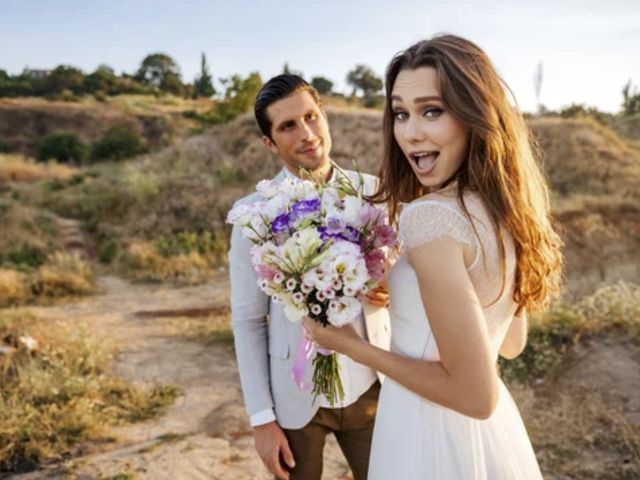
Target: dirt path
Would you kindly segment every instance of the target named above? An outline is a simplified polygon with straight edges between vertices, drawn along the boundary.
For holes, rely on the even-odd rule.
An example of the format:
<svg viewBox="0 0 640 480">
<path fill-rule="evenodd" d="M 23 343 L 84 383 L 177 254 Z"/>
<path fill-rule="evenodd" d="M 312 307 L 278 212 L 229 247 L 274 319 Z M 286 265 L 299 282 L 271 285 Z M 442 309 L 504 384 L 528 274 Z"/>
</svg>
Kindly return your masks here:
<svg viewBox="0 0 640 480">
<path fill-rule="evenodd" d="M 68 463 L 64 472 L 54 469 L 13 477 L 17 479 L 67 478 L 80 479 L 111 478 L 120 474 L 118 478 L 153 479 L 179 479 L 254 480 L 271 479 L 253 449 L 253 441 L 243 406 L 236 364 L 232 347 L 223 343 L 205 344 L 179 336 L 179 320 L 198 313 L 225 309 L 228 304 L 228 283 L 223 273 L 215 281 L 205 286 L 178 288 L 163 286 L 134 285 L 114 277 L 101 277 L 98 283 L 103 294 L 71 304 L 33 309 L 41 316 L 55 318 L 65 317 L 86 325 L 92 334 L 115 344 L 120 352 L 114 365 L 118 374 L 132 381 L 145 383 L 172 384 L 180 387 L 183 393 L 165 413 L 154 420 L 115 429 L 113 433 L 118 440 L 114 444 L 98 447 L 96 452 Z M 332 438 L 327 447 L 324 480 L 347 479 L 349 470 Z"/>
</svg>

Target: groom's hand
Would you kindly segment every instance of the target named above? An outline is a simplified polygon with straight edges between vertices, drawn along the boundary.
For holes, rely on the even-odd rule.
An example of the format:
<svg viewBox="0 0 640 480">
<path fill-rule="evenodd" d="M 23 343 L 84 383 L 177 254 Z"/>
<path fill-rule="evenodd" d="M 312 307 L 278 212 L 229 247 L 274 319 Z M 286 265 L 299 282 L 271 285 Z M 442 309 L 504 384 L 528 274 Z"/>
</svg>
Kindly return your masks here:
<svg viewBox="0 0 640 480">
<path fill-rule="evenodd" d="M 267 469 L 278 478 L 288 480 L 289 474 L 285 466 L 282 465 L 280 461 L 281 456 L 290 468 L 295 468 L 295 463 L 294 458 L 289 446 L 286 436 L 275 420 L 266 424 L 254 427 L 254 438 L 256 450 Z"/>
<path fill-rule="evenodd" d="M 371 290 L 366 294 L 367 302 L 372 305 L 379 308 L 386 308 L 389 304 L 389 295 L 387 287 L 386 281 L 384 281 L 376 288 Z"/>
</svg>

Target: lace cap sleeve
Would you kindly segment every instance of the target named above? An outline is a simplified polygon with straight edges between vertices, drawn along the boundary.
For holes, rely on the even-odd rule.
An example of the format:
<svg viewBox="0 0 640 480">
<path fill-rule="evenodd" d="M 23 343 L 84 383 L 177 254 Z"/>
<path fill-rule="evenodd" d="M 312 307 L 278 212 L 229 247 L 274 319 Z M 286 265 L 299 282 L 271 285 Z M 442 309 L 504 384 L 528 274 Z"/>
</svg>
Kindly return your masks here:
<svg viewBox="0 0 640 480">
<path fill-rule="evenodd" d="M 407 250 L 412 249 L 446 236 L 450 237 L 460 242 L 477 248 L 477 239 L 467 218 L 453 206 L 440 202 L 428 200 L 406 205 L 399 219 L 399 236 L 403 249 Z"/>
</svg>

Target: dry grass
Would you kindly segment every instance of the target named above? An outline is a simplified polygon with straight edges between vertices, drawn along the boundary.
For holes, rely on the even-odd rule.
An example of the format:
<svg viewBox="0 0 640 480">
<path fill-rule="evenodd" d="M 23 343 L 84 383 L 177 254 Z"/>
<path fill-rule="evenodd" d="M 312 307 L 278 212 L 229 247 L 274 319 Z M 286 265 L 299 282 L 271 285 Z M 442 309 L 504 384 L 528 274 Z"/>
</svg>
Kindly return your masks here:
<svg viewBox="0 0 640 480">
<path fill-rule="evenodd" d="M 65 180 L 70 178 L 77 173 L 77 169 L 72 167 L 54 162 L 42 163 L 37 163 L 33 160 L 21 155 L 0 154 L 0 183 L 17 182 L 33 182 L 41 180 L 52 180 L 54 179 Z"/>
<path fill-rule="evenodd" d="M 0 268 L 0 307 L 14 306 L 45 302 L 58 298 L 86 295 L 94 293 L 96 289 L 93 276 L 93 270 L 89 263 L 81 258 L 77 254 L 58 251 L 48 257 L 46 263 L 31 271 L 23 272 L 4 268 Z"/>
<path fill-rule="evenodd" d="M 60 458 L 74 451 L 80 443 L 88 440 L 107 439 L 105 426 L 141 420 L 152 417 L 164 406 L 171 403 L 179 392 L 170 386 L 142 387 L 132 385 L 113 375 L 110 370 L 113 352 L 101 339 L 92 339 L 81 326 L 63 321 L 42 320 L 28 311 L 17 310 L 0 312 L 0 338 L 15 338 L 28 335 L 38 341 L 38 348 L 30 352 L 24 348 L 0 357 L 0 472 L 27 471 L 48 460 Z"/>
<path fill-rule="evenodd" d="M 530 324 L 528 344 L 524 352 L 518 357 L 512 360 L 500 360 L 500 365 L 503 376 L 510 382 L 529 383 L 554 377 L 572 350 L 584 340 L 616 330 L 622 331 L 640 346 L 640 285 L 621 282 L 601 288 L 596 292 L 572 304 L 557 302 L 545 314 L 530 318 Z"/>
<path fill-rule="evenodd" d="M 552 385 L 534 390 L 529 387 L 511 386 L 510 390 L 520 409 L 545 478 L 555 479 L 574 478 L 589 480 L 635 480 L 640 474 L 640 428 L 632 425 L 626 417 L 605 400 L 601 392 L 584 389 L 577 389 L 570 391 Z"/>
<path fill-rule="evenodd" d="M 163 257 L 154 245 L 144 242 L 133 242 L 119 258 L 119 263 L 122 270 L 128 277 L 138 281 L 153 282 L 169 282 L 180 285 L 192 285 L 204 283 L 212 278 L 220 262 L 215 256 L 204 254 L 195 251 Z"/>
</svg>

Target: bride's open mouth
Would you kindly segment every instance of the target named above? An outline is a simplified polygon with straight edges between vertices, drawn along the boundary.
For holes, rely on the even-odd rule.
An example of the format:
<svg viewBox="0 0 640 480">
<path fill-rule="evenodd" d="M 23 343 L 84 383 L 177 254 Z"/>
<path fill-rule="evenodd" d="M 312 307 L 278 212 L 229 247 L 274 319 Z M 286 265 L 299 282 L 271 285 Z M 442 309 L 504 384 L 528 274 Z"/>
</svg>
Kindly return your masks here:
<svg viewBox="0 0 640 480">
<path fill-rule="evenodd" d="M 412 152 L 408 155 L 413 162 L 416 167 L 417 172 L 421 174 L 427 174 L 431 172 L 435 166 L 439 155 L 439 151 L 420 151 L 416 152 Z"/>
</svg>

